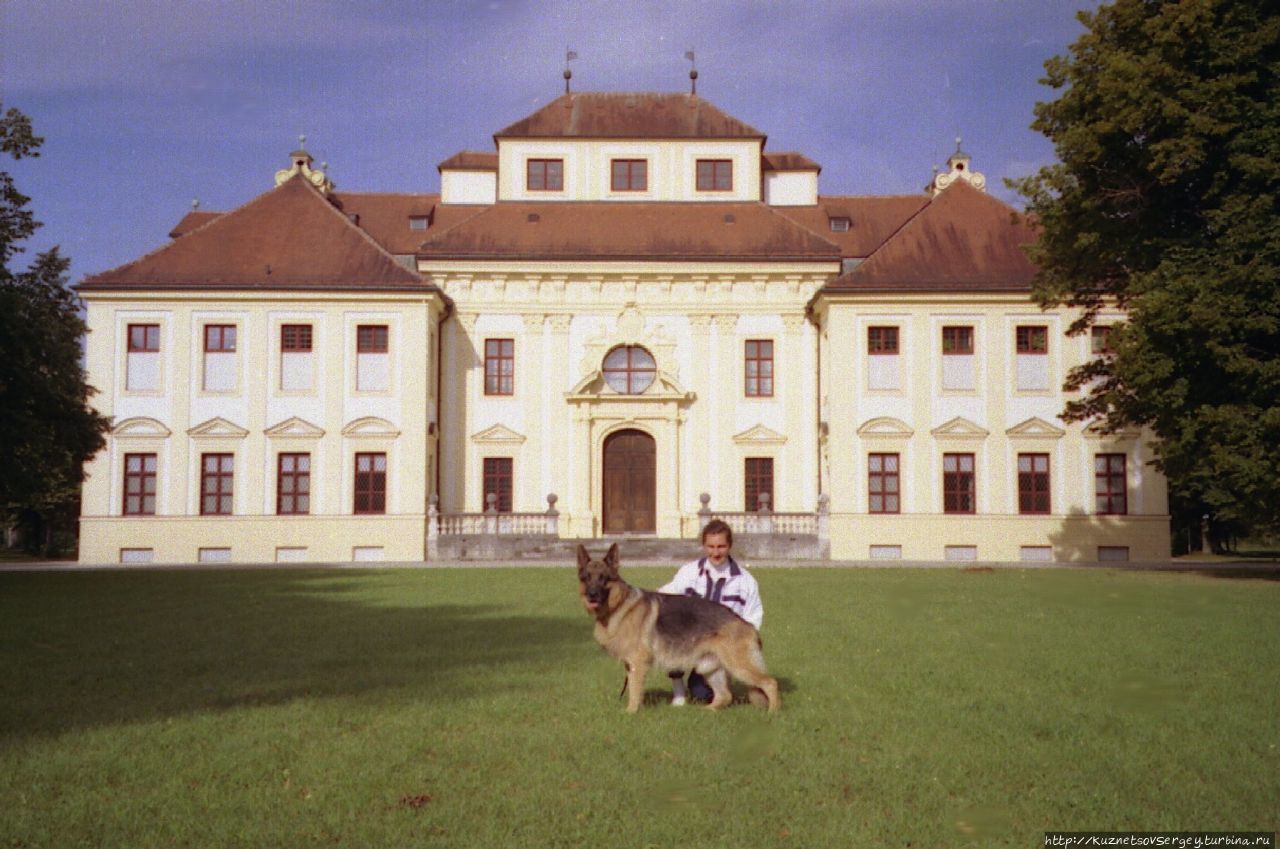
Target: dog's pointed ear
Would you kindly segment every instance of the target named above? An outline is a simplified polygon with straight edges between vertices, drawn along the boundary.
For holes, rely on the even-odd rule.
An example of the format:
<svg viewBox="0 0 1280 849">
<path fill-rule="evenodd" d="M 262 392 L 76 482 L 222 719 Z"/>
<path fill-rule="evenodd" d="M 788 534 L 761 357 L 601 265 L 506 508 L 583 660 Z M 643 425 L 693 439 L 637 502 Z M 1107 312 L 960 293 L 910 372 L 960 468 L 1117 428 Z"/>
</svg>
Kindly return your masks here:
<svg viewBox="0 0 1280 849">
<path fill-rule="evenodd" d="M 618 569 L 619 556 L 618 549 L 618 545 L 615 541 L 610 547 L 604 559 L 604 563 L 609 570 L 616 573 Z"/>
<path fill-rule="evenodd" d="M 584 568 L 590 561 L 590 556 L 585 548 L 581 543 L 577 547 L 577 561 L 579 569 Z"/>
</svg>

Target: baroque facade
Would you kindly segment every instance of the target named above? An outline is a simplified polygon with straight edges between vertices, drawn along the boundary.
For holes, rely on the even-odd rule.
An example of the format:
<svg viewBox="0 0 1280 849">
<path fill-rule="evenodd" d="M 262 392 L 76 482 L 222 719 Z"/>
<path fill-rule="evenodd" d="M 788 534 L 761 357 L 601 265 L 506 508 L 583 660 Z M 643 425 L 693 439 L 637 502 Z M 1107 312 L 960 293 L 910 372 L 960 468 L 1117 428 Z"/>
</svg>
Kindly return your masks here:
<svg viewBox="0 0 1280 849">
<path fill-rule="evenodd" d="M 553 494 L 558 536 L 696 538 L 706 493 L 715 511 L 821 514 L 833 559 L 1144 560 L 1168 556 L 1166 488 L 1142 433 L 1104 435 L 1060 419 L 1066 370 L 1105 349 L 1105 329 L 1086 339 L 1065 336 L 1070 313 L 1039 310 L 1029 298 L 1033 269 L 1022 248 L 1035 234 L 1013 209 L 991 197 L 963 151 L 918 195 L 876 197 L 820 195 L 819 165 L 801 154 L 766 152 L 764 135 L 693 94 L 569 93 L 494 135 L 495 152 L 462 151 L 440 163 L 440 194 L 339 193 L 299 150 L 270 191 L 227 213 L 192 212 L 156 252 L 81 282 L 90 328 L 86 362 L 101 410 L 115 421 L 106 449 L 90 463 L 83 501 L 81 559 L 87 562 L 422 560 L 443 516 L 541 514 Z"/>
</svg>

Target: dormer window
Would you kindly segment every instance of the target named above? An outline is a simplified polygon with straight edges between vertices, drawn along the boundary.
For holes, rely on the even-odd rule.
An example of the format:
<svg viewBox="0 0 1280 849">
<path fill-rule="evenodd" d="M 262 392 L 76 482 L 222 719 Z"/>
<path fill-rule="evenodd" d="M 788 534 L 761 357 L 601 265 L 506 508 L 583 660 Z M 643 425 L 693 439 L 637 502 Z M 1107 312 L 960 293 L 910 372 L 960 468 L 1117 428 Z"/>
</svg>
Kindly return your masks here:
<svg viewBox="0 0 1280 849">
<path fill-rule="evenodd" d="M 647 191 L 647 160 L 616 159 L 611 161 L 611 190 L 616 192 L 621 191 Z"/>
<path fill-rule="evenodd" d="M 732 191 L 732 160 L 722 160 L 698 159 L 696 165 L 696 190 L 701 191 Z"/>
<path fill-rule="evenodd" d="M 428 217 L 424 216 L 409 216 L 409 229 L 412 231 L 424 231 L 428 229 Z"/>
<path fill-rule="evenodd" d="M 526 186 L 529 191 L 563 191 L 563 159 L 529 159 L 527 163 L 527 181 Z"/>
<path fill-rule="evenodd" d="M 851 223 L 850 219 L 846 217 L 830 217 L 829 222 L 830 230 L 834 232 L 846 232 L 850 229 Z"/>
</svg>

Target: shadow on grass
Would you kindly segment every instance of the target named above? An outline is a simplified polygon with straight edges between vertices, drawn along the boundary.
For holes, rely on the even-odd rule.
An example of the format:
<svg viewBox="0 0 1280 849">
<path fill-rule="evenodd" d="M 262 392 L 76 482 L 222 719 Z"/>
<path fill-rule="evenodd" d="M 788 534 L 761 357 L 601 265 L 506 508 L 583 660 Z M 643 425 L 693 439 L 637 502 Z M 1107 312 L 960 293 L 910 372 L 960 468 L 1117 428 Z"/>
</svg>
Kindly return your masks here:
<svg viewBox="0 0 1280 849">
<path fill-rule="evenodd" d="M 596 650 L 587 630 L 566 610 L 564 616 L 515 615 L 500 596 L 469 603 L 430 598 L 424 583 L 391 577 L 384 582 L 316 573 L 266 572 L 196 572 L 13 574 L 0 576 L 0 667 L 6 671 L 0 694 L 0 740 L 249 706 L 286 704 L 296 699 L 358 697 L 364 700 L 449 701 L 538 684 L 516 673 L 530 668 L 544 671 Z"/>
</svg>

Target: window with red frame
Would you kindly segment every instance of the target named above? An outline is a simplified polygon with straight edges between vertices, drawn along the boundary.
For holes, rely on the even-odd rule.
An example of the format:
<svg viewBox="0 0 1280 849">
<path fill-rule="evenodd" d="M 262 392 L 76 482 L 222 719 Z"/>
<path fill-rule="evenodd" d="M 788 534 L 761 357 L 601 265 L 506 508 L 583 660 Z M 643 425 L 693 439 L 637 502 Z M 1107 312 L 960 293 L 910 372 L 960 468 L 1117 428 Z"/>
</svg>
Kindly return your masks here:
<svg viewBox="0 0 1280 849">
<path fill-rule="evenodd" d="M 1126 458 L 1124 454 L 1097 454 L 1095 458 L 1095 479 L 1096 513 L 1108 515 L 1122 515 L 1127 513 L 1127 489 Z"/>
<path fill-rule="evenodd" d="M 493 493 L 496 497 L 494 505 L 497 512 L 506 513 L 512 512 L 513 474 L 513 459 L 505 458 L 484 458 L 482 473 L 482 488 L 484 508 L 487 512 L 489 505 L 489 495 Z"/>
<path fill-rule="evenodd" d="M 312 351 L 313 333 L 311 324 L 286 324 L 281 326 L 281 351 L 285 353 L 307 353 Z"/>
<path fill-rule="evenodd" d="M 732 174 L 732 160 L 702 159 L 696 161 L 696 191 L 731 191 L 733 187 Z"/>
<path fill-rule="evenodd" d="M 895 453 L 872 453 L 868 458 L 869 513 L 900 513 L 900 478 L 899 455 Z"/>
<path fill-rule="evenodd" d="M 899 353 L 899 328 L 890 326 L 886 327 L 879 326 L 868 328 L 868 353 L 876 355 L 894 355 Z"/>
<path fill-rule="evenodd" d="M 1048 330 L 1046 326 L 1037 325 L 1035 326 L 1017 326 L 1016 331 L 1016 353 L 1021 354 L 1048 354 Z"/>
<path fill-rule="evenodd" d="M 750 512 L 759 510 L 761 506 L 760 495 L 767 495 L 770 508 L 773 509 L 773 489 L 774 485 L 773 464 L 773 458 L 745 458 L 744 480 L 745 484 L 745 510 Z"/>
<path fill-rule="evenodd" d="M 1020 514 L 1047 514 L 1051 512 L 1049 454 L 1019 454 L 1017 459 L 1018 467 L 1018 508 Z"/>
<path fill-rule="evenodd" d="M 1091 327 L 1091 353 L 1094 355 L 1102 355 L 1114 353 L 1111 344 L 1111 339 L 1112 327 L 1103 325 Z"/>
<path fill-rule="evenodd" d="M 204 349 L 206 353 L 234 353 L 236 349 L 236 327 L 232 325 L 205 325 Z"/>
<path fill-rule="evenodd" d="M 126 454 L 124 458 L 124 494 L 123 511 L 124 515 L 154 515 L 156 511 L 157 473 L 157 455 L 153 453 L 145 454 Z"/>
<path fill-rule="evenodd" d="M 358 514 L 384 514 L 386 510 L 387 470 L 386 453 L 356 453 L 355 458 L 355 480 L 353 513 Z"/>
<path fill-rule="evenodd" d="M 527 163 L 527 190 L 534 191 L 563 191 L 563 159 L 529 159 Z"/>
<path fill-rule="evenodd" d="M 643 191 L 647 189 L 647 160 L 616 159 L 611 161 L 611 191 Z"/>
<path fill-rule="evenodd" d="M 974 454 L 968 453 L 949 453 L 943 455 L 943 477 L 944 513 L 971 514 L 975 512 L 976 497 L 975 466 Z"/>
<path fill-rule="evenodd" d="M 310 489 L 310 453 L 285 453 L 278 455 L 277 497 L 277 513 L 281 515 L 302 515 L 309 514 Z"/>
<path fill-rule="evenodd" d="M 943 326 L 942 331 L 942 354 L 947 355 L 972 355 L 974 351 L 974 331 L 972 326 Z"/>
<path fill-rule="evenodd" d="M 774 393 L 774 373 L 773 342 L 769 340 L 746 340 L 744 365 L 745 381 L 745 396 L 750 397 L 771 397 Z"/>
<path fill-rule="evenodd" d="M 200 511 L 201 515 L 231 515 L 233 511 L 233 489 L 234 455 L 227 453 L 211 453 L 201 455 L 201 484 Z"/>
<path fill-rule="evenodd" d="M 512 395 L 514 390 L 514 339 L 485 339 L 485 374 L 484 395 Z"/>
<path fill-rule="evenodd" d="M 157 353 L 160 349 L 160 326 L 156 324 L 130 324 L 127 329 L 128 335 L 128 353 Z"/>
<path fill-rule="evenodd" d="M 389 353 L 389 334 L 387 325 L 358 325 L 357 330 L 357 354 Z"/>
</svg>

